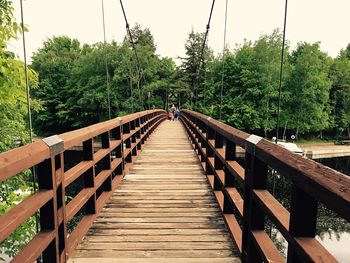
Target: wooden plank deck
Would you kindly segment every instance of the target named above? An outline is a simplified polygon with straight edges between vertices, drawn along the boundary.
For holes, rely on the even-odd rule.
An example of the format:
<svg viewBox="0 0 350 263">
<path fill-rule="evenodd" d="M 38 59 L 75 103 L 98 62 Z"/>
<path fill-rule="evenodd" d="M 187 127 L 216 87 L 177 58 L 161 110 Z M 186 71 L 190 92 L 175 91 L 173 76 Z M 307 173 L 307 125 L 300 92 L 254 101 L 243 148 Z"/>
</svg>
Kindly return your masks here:
<svg viewBox="0 0 350 263">
<path fill-rule="evenodd" d="M 168 263 L 179 262 L 223 262 L 241 262 L 236 255 L 234 247 L 213 194 L 204 174 L 201 166 L 186 135 L 185 131 L 180 122 L 164 121 L 153 134 L 132 168 L 105 206 L 89 231 L 68 262 L 74 263 L 97 262 L 101 263 L 108 262 L 156 262 L 164 262 Z"/>
</svg>

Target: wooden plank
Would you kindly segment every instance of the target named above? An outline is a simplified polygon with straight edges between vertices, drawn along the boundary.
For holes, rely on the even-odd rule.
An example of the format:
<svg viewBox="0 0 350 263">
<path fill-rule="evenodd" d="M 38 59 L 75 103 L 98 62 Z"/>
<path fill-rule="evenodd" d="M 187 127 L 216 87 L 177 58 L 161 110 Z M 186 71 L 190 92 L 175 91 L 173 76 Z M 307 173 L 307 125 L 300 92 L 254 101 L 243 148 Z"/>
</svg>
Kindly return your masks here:
<svg viewBox="0 0 350 263">
<path fill-rule="evenodd" d="M 94 250 L 77 250 L 74 255 L 74 257 L 97 258 L 109 257 L 110 258 L 152 258 L 156 257 L 169 258 L 203 258 L 201 257 L 214 258 L 226 257 L 235 256 L 231 249 L 225 250 L 190 250 L 192 249 L 184 250 L 150 250 L 126 251 L 120 250 L 122 251 L 112 249 L 98 250 Z"/>
<path fill-rule="evenodd" d="M 67 221 L 71 220 L 74 216 L 85 204 L 94 193 L 94 188 L 84 188 L 65 206 L 66 208 L 66 219 Z"/>
<path fill-rule="evenodd" d="M 220 207 L 221 211 L 223 211 L 224 201 L 224 196 L 222 192 L 223 191 L 214 191 L 216 198 L 217 201 Z"/>
<path fill-rule="evenodd" d="M 219 234 L 205 235 L 193 235 L 195 234 L 187 235 L 154 235 L 156 234 L 150 235 L 142 235 L 144 234 L 136 235 L 112 235 L 114 236 L 106 235 L 93 235 L 89 234 L 89 235 L 85 237 L 83 242 L 87 242 L 87 241 L 96 243 L 101 242 L 99 243 L 112 242 L 170 242 L 188 242 L 192 241 L 201 242 L 216 242 L 231 241 L 228 235 Z"/>
<path fill-rule="evenodd" d="M 229 187 L 225 188 L 225 194 L 227 195 L 228 199 L 238 212 L 241 218 L 243 215 L 243 200 L 240 194 L 237 190 L 236 188 L 232 187 Z"/>
<path fill-rule="evenodd" d="M 110 153 L 110 149 L 108 148 L 106 149 L 101 149 L 94 153 L 94 162 L 97 163 Z"/>
<path fill-rule="evenodd" d="M 152 250 L 186 250 L 190 248 L 192 250 L 228 250 L 232 249 L 232 244 L 228 242 L 198 242 L 194 241 L 190 242 L 145 242 L 147 241 L 141 242 L 134 242 L 130 243 L 126 242 L 115 242 L 109 241 L 104 243 L 98 242 L 93 242 L 91 239 L 86 242 L 82 242 L 77 248 L 79 250 L 103 250 L 116 249 L 119 251 L 123 251 Z"/>
<path fill-rule="evenodd" d="M 286 262 L 282 255 L 279 252 L 277 248 L 267 234 L 263 231 L 252 231 L 252 237 L 254 241 L 255 245 L 258 249 L 260 255 L 264 262 L 282 263 Z M 326 262 L 328 261 L 323 261 Z"/>
<path fill-rule="evenodd" d="M 92 161 L 82 161 L 64 173 L 64 174 L 65 188 L 85 172 L 93 166 L 94 162 Z"/>
<path fill-rule="evenodd" d="M 105 181 L 111 174 L 114 171 L 111 169 L 107 170 L 102 170 L 97 176 L 96 174 L 95 181 L 95 188 L 98 189 Z"/>
<path fill-rule="evenodd" d="M 240 254 L 242 253 L 242 231 L 236 219 L 233 214 L 224 214 L 224 218 L 232 237 L 235 244 Z"/>
<path fill-rule="evenodd" d="M 240 259 L 236 258 L 229 257 L 213 258 L 147 258 L 122 258 L 118 257 L 120 258 L 75 258 L 68 260 L 68 263 L 92 263 L 96 262 L 103 263 L 179 263 L 183 262 L 190 263 L 237 263 L 241 262 Z"/>
<path fill-rule="evenodd" d="M 178 217 L 155 217 L 148 218 L 146 217 L 138 218 L 132 217 L 134 218 L 123 217 L 119 218 L 111 217 L 99 217 L 96 222 L 121 223 L 202 223 L 221 222 L 222 224 L 223 220 L 221 216 L 215 215 L 217 216 L 205 217 L 182 217 L 184 216 Z"/>
<path fill-rule="evenodd" d="M 236 177 L 242 181 L 244 181 L 245 177 L 245 171 L 243 167 L 236 161 L 231 161 L 233 160 L 225 162 L 227 163 L 227 167 L 231 173 L 235 175 Z"/>
<path fill-rule="evenodd" d="M 114 218 L 159 218 L 163 217 L 165 218 L 178 217 L 179 213 L 166 212 L 166 211 L 151 213 L 153 212 L 141 212 L 135 211 L 131 213 L 125 212 L 120 212 L 112 210 L 108 211 L 104 210 L 103 218 L 113 217 Z M 206 212 L 196 211 L 198 212 L 192 211 L 194 212 L 188 211 L 189 212 L 182 211 L 181 214 L 186 217 L 189 218 L 189 217 L 193 218 L 200 217 L 200 218 L 205 217 L 213 217 L 218 215 L 218 213 L 214 212 Z"/>
<path fill-rule="evenodd" d="M 53 196 L 53 190 L 39 190 L 39 191 L 30 196 L 14 207 L 6 213 L 0 216 L 0 244 L 4 240 L 14 231 L 26 220 L 30 217 L 40 208 L 48 202 Z"/>
<path fill-rule="evenodd" d="M 219 229 L 215 228 L 207 229 L 192 229 L 188 228 L 184 229 L 157 229 L 156 231 L 153 229 L 111 229 L 95 228 L 94 226 L 90 229 L 89 234 L 94 236 L 98 235 L 109 236 L 119 236 L 117 235 L 126 236 L 141 236 L 139 235 L 145 236 L 164 235 L 187 235 L 185 236 L 194 235 L 200 235 L 204 236 L 205 235 L 209 236 L 221 234 L 228 234 L 227 229 L 223 228 Z"/>
<path fill-rule="evenodd" d="M 215 207 L 179 207 L 172 207 L 165 209 L 161 207 L 146 208 L 142 207 L 137 209 L 130 207 L 115 207 L 114 211 L 125 212 L 148 212 L 157 213 L 161 212 L 166 213 L 179 213 L 206 212 L 220 212 L 220 210 L 218 206 L 214 206 Z M 108 204 L 103 208 L 107 210 L 111 210 L 112 209 L 107 207 Z"/>
<path fill-rule="evenodd" d="M 28 243 L 11 261 L 11 262 L 32 263 L 36 261 L 36 260 L 42 253 L 52 241 L 55 237 L 55 231 L 41 231 L 31 240 Z"/>
<path fill-rule="evenodd" d="M 111 151 L 118 147 L 121 143 L 121 140 L 111 140 L 110 143 L 110 149 Z"/>
<path fill-rule="evenodd" d="M 85 215 L 83 218 L 75 228 L 72 233 L 68 236 L 67 240 L 67 244 L 66 249 L 69 257 L 73 252 L 76 247 L 80 242 L 83 237 L 87 232 L 91 226 L 93 222 L 96 217 L 96 215 Z"/>
<path fill-rule="evenodd" d="M 307 159 L 293 153 L 266 140 L 261 140 L 256 146 L 256 154 L 263 161 L 281 173 L 287 175 L 305 192 L 316 198 L 348 221 L 350 221 L 350 178 L 343 174 L 309 159 Z"/>
<path fill-rule="evenodd" d="M 0 182 L 2 182 L 10 177 L 14 176 L 23 171 L 30 168 L 35 165 L 38 164 L 46 159 L 50 158 L 50 154 L 49 147 L 41 140 L 18 148 L 16 148 L 6 152 L 0 153 Z"/>
<path fill-rule="evenodd" d="M 338 262 L 322 245 L 319 241 L 314 238 L 295 238 L 296 245 L 301 249 L 296 253 L 301 254 L 302 259 L 309 262 L 317 262 L 315 263 L 328 262 L 330 263 L 335 262 L 333 263 Z"/>
<path fill-rule="evenodd" d="M 282 206 L 274 196 L 266 190 L 253 190 L 254 195 L 253 196 L 256 201 L 257 201 L 258 205 L 262 207 L 267 215 L 271 218 L 272 218 L 274 222 L 282 233 L 286 236 L 288 235 L 290 219 L 290 214 L 286 208 Z"/>
<path fill-rule="evenodd" d="M 177 122 L 164 122 L 156 132 L 149 139 L 146 146 L 140 155 L 134 158 L 136 165 L 127 164 L 126 174 L 123 180 L 104 207 L 74 254 L 72 260 L 79 258 L 92 258 L 97 261 L 104 258 L 113 258 L 129 260 L 136 258 L 149 259 L 160 258 L 176 258 L 178 262 L 192 262 L 184 259 L 199 258 L 205 258 L 204 262 L 213 262 L 217 259 L 236 260 L 233 244 L 214 195 L 210 188 L 200 163 L 195 153 L 190 147 L 182 126 Z M 223 199 L 221 191 L 218 198 Z"/>
<path fill-rule="evenodd" d="M 94 228 L 111 229 L 109 228 L 116 229 L 114 228 L 123 229 L 184 229 L 188 228 L 193 229 L 191 228 L 204 229 L 211 229 L 215 228 L 216 229 L 220 228 L 225 227 L 225 223 L 221 222 L 201 223 L 129 223 L 131 222 L 125 223 L 112 223 L 96 221 L 94 224 Z"/>
</svg>

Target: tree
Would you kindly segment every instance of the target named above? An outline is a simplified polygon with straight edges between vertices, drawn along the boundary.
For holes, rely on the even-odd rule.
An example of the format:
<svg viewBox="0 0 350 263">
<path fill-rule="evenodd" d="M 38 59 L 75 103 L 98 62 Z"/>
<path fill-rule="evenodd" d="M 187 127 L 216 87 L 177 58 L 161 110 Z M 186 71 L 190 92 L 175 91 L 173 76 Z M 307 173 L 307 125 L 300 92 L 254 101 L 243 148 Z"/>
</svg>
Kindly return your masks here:
<svg viewBox="0 0 350 263">
<path fill-rule="evenodd" d="M 263 131 L 265 136 L 276 127 L 276 122 L 275 113 L 277 108 L 278 98 L 278 91 L 280 64 L 280 56 L 282 43 L 280 31 L 276 30 L 271 34 L 262 36 L 254 43 L 246 41 L 242 46 L 238 46 L 234 53 L 226 49 L 224 62 L 220 56 L 215 59 L 211 67 L 212 76 L 209 90 L 211 90 L 211 100 L 213 103 L 210 108 L 213 112 L 213 116 L 218 118 L 219 107 L 222 107 L 222 120 L 238 128 L 250 131 L 255 131 L 259 133 Z M 223 86 L 223 93 L 222 106 L 220 97 L 222 84 Z M 288 60 L 286 59 L 284 67 L 288 69 Z M 285 76 L 289 71 L 285 70 Z"/>
<path fill-rule="evenodd" d="M 289 98 L 284 107 L 284 118 L 288 119 L 288 127 L 294 129 L 297 137 L 299 133 L 314 132 L 321 131 L 329 126 L 329 91 L 331 87 L 331 82 L 328 76 L 328 72 L 330 64 L 330 59 L 325 52 L 320 51 L 319 43 L 310 44 L 308 43 L 299 43 L 297 48 L 291 55 L 292 70 L 290 75 L 286 82 L 286 89 L 289 94 Z"/>
<path fill-rule="evenodd" d="M 345 52 L 341 52 L 340 56 L 334 60 L 330 68 L 330 77 L 332 81 L 332 87 L 330 91 L 330 98 L 332 110 L 332 114 L 331 114 L 333 125 L 336 129 L 340 136 L 344 131 L 347 131 L 347 135 L 350 140 L 350 59 Z M 350 51 L 350 44 L 348 47 Z"/>
<path fill-rule="evenodd" d="M 75 61 L 77 60 L 83 51 L 78 40 L 70 38 L 66 36 L 59 36 L 45 41 L 44 46 L 33 55 L 32 62 L 32 68 L 39 73 L 39 87 L 33 94 L 35 98 L 42 101 L 42 110 L 33 113 L 34 126 L 39 133 L 45 135 L 64 132 L 70 130 L 74 126 L 71 119 L 67 118 L 66 114 L 69 110 L 66 103 L 69 98 L 69 88 L 68 84 Z M 84 51 L 88 53 L 88 49 Z"/>
<path fill-rule="evenodd" d="M 169 85 L 174 78 L 175 66 L 174 62 L 168 58 L 161 58 L 155 54 L 156 48 L 151 32 L 147 29 L 142 29 L 141 25 L 136 25 L 131 31 L 135 43 L 139 61 L 142 68 L 141 79 L 137 69 L 138 64 L 127 36 L 121 44 L 115 42 L 109 43 L 97 43 L 93 45 L 81 45 L 78 41 L 64 36 L 51 38 L 44 42 L 44 46 L 35 53 L 32 66 L 39 72 L 40 80 L 39 89 L 33 94 L 43 102 L 43 109 L 35 114 L 35 126 L 41 134 L 61 133 L 72 129 L 87 126 L 108 119 L 108 107 L 105 64 L 107 60 L 110 102 L 112 117 L 146 109 L 151 106 L 163 108 L 165 96 L 165 85 Z"/>
<path fill-rule="evenodd" d="M 27 106 L 24 67 L 24 63 L 16 59 L 13 53 L 6 50 L 8 41 L 17 36 L 21 29 L 14 18 L 13 13 L 12 1 L 0 0 L 0 153 L 8 150 L 21 144 L 26 144 L 29 140 L 27 124 Z M 32 192 L 31 184 L 29 182 L 31 173 L 27 171 L 0 183 L 0 214 L 1 216 L 22 200 Z M 28 241 L 35 233 L 35 222 L 33 218 L 30 218 L 19 227 L 5 240 L 0 244 L 0 255 L 6 254 L 11 257 L 15 255 Z M 33 71 L 29 69 L 29 78 L 31 87 L 35 88 L 37 84 L 37 74 Z M 34 107 L 38 106 L 37 101 L 31 101 Z"/>
<path fill-rule="evenodd" d="M 190 107 L 194 106 L 196 110 L 201 108 L 201 104 L 203 100 L 203 93 L 204 74 L 206 66 L 210 61 L 213 57 L 212 52 L 208 47 L 206 43 L 203 51 L 203 56 L 201 59 L 201 53 L 205 35 L 202 33 L 197 33 L 192 30 L 189 34 L 187 40 L 185 44 L 185 51 L 186 57 L 182 59 L 182 63 L 180 68 L 183 74 L 182 79 L 187 83 L 190 88 L 190 92 L 189 96 L 190 102 Z M 197 105 L 194 104 L 197 103 Z"/>
</svg>

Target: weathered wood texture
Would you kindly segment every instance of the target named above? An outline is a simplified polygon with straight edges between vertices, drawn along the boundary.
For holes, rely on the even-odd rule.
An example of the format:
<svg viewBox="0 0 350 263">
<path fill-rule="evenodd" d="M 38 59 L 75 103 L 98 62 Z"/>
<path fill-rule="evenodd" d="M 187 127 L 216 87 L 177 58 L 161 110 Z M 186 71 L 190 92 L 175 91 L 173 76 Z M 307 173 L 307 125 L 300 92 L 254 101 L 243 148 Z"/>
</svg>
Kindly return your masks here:
<svg viewBox="0 0 350 263">
<path fill-rule="evenodd" d="M 10 262 L 34 262 L 40 255 L 43 263 L 66 262 L 67 258 L 89 229 L 99 212 L 129 169 L 132 163 L 151 134 L 155 129 L 166 117 L 165 110 L 151 110 L 132 114 L 59 135 L 52 136 L 28 145 L 0 154 L 0 183 L 27 169 L 32 169 L 36 172 L 39 190 L 20 203 L 15 206 L 0 217 L 0 243 L 4 240 L 26 220 L 39 211 L 40 232 L 36 234 L 18 254 Z M 80 177 L 83 181 L 81 190 L 68 203 L 65 189 Z M 65 151 L 77 146 L 81 147 L 80 157 L 81 161 L 70 167 L 69 158 L 65 158 Z M 78 216 L 82 218 L 68 236 L 66 223 Z"/>
<path fill-rule="evenodd" d="M 129 172 L 106 204 L 88 232 L 71 257 L 69 262 L 186 262 L 239 262 L 234 248 L 219 207 L 212 192 L 195 153 L 180 122 L 167 121 L 162 123 L 150 138 L 147 144 Z"/>
<path fill-rule="evenodd" d="M 334 256 L 322 246 L 315 237 L 318 203 L 322 203 L 348 221 L 350 221 L 350 178 L 343 174 L 310 160 L 294 154 L 260 137 L 240 131 L 202 114 L 188 110 L 183 110 L 180 118 L 184 125 L 207 176 L 224 216 L 225 221 L 236 245 L 238 248 L 243 262 L 337 262 Z M 293 189 L 291 193 L 291 207 L 289 211 L 267 190 L 267 179 L 270 175 L 269 170 L 289 177 L 293 183 Z M 287 259 L 283 258 L 279 251 L 265 231 L 266 217 L 272 221 L 288 243 L 288 254 Z M 237 161 L 236 145 L 245 149 L 244 168 Z"/>
</svg>

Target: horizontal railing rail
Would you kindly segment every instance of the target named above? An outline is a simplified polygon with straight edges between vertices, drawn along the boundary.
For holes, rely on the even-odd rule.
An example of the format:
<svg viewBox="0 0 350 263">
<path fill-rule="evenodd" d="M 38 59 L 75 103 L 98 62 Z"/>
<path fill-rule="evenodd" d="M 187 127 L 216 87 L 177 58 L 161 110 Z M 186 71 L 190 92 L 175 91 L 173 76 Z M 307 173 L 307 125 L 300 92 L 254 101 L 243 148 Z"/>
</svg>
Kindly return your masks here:
<svg viewBox="0 0 350 263">
<path fill-rule="evenodd" d="M 350 218 L 350 177 L 313 161 L 293 153 L 279 146 L 260 137 L 243 132 L 204 115 L 190 110 L 182 110 L 180 118 L 185 127 L 202 164 L 223 213 L 225 221 L 244 262 L 338 262 L 335 258 L 323 247 L 315 237 L 318 206 L 321 203 L 349 222 Z M 290 207 L 289 212 L 267 189 L 267 182 L 269 169 L 288 177 L 292 182 L 292 190 L 290 194 Z M 288 243 L 288 254 L 286 260 L 281 254 L 265 230 L 267 223 L 267 218 L 272 221 Z M 245 149 L 244 165 L 239 163 L 236 152 L 236 145 Z"/>
<path fill-rule="evenodd" d="M 34 262 L 38 257 L 42 257 L 43 262 L 65 262 L 74 249 L 89 229 L 97 215 L 131 166 L 138 153 L 155 128 L 167 117 L 164 110 L 151 110 L 132 114 L 59 135 L 52 136 L 25 146 L 8 151 L 0 154 L 0 183 L 28 169 L 35 169 L 38 182 L 38 190 L 23 201 L 15 206 L 0 217 L 0 244 L 24 222 L 39 211 L 40 230 L 12 260 L 12 262 Z M 77 146 L 81 146 L 81 151 L 78 162 L 74 164 L 69 164 L 69 150 Z M 81 189 L 68 203 L 66 188 L 76 182 Z M 68 235 L 67 224 L 78 215 L 82 218 Z"/>
</svg>

